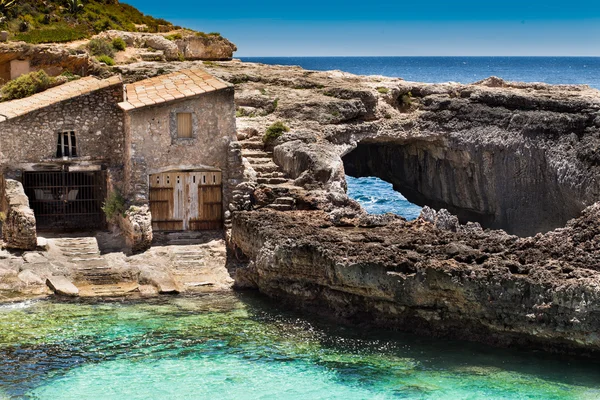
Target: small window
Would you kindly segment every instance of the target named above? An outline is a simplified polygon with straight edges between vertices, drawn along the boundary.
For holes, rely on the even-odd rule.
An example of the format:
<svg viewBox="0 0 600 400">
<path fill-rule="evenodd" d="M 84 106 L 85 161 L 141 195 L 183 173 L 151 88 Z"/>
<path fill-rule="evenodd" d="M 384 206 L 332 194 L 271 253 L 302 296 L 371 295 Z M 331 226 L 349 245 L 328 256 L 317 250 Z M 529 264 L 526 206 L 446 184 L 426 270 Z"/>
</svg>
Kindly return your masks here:
<svg viewBox="0 0 600 400">
<path fill-rule="evenodd" d="M 192 131 L 192 113 L 177 113 L 177 138 L 193 138 Z"/>
<path fill-rule="evenodd" d="M 66 131 L 58 134 L 56 158 L 69 157 L 77 157 L 77 146 L 76 139 L 74 131 Z"/>
</svg>

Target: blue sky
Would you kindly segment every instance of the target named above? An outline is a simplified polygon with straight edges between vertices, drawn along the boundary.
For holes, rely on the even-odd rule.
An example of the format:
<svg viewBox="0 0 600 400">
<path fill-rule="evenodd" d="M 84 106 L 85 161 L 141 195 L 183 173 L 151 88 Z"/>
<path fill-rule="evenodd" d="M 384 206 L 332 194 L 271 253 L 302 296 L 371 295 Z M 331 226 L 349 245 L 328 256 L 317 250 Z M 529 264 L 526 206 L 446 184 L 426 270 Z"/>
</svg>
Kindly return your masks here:
<svg viewBox="0 0 600 400">
<path fill-rule="evenodd" d="M 465 0 L 357 1 L 349 0 L 259 1 L 237 0 L 221 1 L 173 0 L 169 2 L 154 0 L 122 0 L 147 14 L 167 19 L 176 24 L 207 32 L 219 32 L 239 46 L 236 56 L 337 56 L 368 55 L 372 56 L 519 55 L 600 56 L 600 0 L 496 0 Z"/>
</svg>

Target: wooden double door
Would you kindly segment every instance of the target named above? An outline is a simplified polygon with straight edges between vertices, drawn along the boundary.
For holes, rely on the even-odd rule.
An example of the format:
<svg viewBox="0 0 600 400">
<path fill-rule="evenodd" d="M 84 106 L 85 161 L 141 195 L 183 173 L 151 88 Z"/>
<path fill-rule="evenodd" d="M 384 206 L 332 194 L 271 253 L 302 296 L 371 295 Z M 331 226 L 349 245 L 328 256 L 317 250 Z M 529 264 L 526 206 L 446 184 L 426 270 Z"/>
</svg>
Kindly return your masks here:
<svg viewBox="0 0 600 400">
<path fill-rule="evenodd" d="M 169 171 L 150 175 L 150 206 L 152 217 L 152 228 L 157 231 L 208 230 L 221 229 L 223 216 L 222 203 L 222 176 L 220 171 Z"/>
</svg>

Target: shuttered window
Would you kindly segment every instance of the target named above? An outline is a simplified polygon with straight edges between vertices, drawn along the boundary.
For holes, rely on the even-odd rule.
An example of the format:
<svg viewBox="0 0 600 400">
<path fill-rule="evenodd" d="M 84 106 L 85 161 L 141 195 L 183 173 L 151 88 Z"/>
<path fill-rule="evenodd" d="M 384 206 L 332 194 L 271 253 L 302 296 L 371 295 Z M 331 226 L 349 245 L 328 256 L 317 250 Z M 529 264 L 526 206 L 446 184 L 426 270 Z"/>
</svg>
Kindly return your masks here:
<svg viewBox="0 0 600 400">
<path fill-rule="evenodd" d="M 192 113 L 177 113 L 177 138 L 193 138 L 192 125 Z"/>
<path fill-rule="evenodd" d="M 60 132 L 58 135 L 56 158 L 67 157 L 77 157 L 77 145 L 74 131 L 68 131 L 64 132 Z"/>
</svg>

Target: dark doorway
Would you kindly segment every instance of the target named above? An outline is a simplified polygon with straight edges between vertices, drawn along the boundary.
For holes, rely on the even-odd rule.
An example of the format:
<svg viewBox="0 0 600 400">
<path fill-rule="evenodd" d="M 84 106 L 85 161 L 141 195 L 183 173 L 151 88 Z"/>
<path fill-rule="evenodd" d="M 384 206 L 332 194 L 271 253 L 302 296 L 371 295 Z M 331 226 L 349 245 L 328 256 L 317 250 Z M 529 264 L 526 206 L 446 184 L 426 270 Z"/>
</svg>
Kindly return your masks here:
<svg viewBox="0 0 600 400">
<path fill-rule="evenodd" d="M 101 229 L 105 227 L 105 215 L 101 208 L 106 196 L 106 171 L 69 172 L 65 171 L 52 171 L 50 172 L 25 172 L 23 176 L 23 186 L 30 201 L 30 205 L 35 214 L 38 230 L 68 230 Z"/>
</svg>

